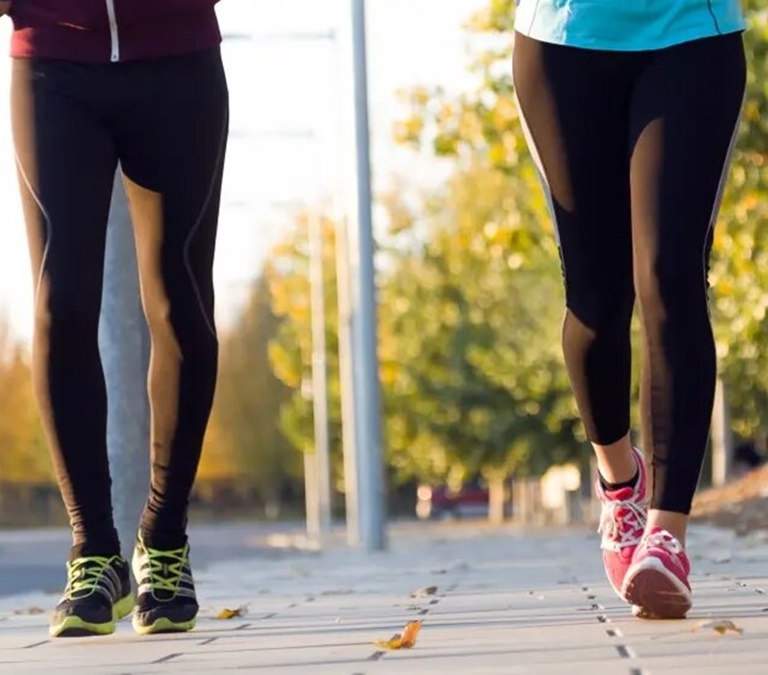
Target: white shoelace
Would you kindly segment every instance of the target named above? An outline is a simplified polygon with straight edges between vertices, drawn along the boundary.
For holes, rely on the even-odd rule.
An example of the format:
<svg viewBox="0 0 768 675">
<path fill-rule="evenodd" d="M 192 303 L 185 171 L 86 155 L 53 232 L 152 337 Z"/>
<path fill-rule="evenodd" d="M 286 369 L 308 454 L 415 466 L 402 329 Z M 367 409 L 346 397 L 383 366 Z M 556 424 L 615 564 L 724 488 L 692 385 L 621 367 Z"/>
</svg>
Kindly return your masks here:
<svg viewBox="0 0 768 675">
<path fill-rule="evenodd" d="M 602 548 L 622 547 L 637 545 L 641 540 L 645 526 L 646 514 L 644 505 L 633 500 L 612 500 L 603 504 L 598 532 L 603 535 Z M 618 512 L 622 512 L 620 518 Z"/>
</svg>

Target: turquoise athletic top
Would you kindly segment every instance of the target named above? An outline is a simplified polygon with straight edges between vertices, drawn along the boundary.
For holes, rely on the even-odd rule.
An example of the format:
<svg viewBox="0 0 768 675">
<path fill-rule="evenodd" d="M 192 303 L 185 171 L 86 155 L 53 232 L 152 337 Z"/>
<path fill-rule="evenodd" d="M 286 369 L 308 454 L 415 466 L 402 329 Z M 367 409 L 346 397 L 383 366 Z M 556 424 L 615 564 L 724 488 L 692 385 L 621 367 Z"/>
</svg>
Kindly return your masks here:
<svg viewBox="0 0 768 675">
<path fill-rule="evenodd" d="M 702 38 L 741 31 L 746 27 L 739 0 L 517 0 L 515 30 L 536 40 L 569 46 L 601 50 L 636 51 L 659 49 Z"/>
</svg>

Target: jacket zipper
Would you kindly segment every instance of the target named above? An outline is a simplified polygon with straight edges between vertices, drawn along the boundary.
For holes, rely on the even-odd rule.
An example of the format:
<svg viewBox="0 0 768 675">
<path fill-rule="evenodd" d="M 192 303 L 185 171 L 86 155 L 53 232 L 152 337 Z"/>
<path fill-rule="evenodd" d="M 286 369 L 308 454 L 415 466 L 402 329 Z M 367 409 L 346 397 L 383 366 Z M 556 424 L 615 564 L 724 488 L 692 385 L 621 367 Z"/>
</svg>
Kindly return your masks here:
<svg viewBox="0 0 768 675">
<path fill-rule="evenodd" d="M 118 62 L 120 59 L 119 35 L 115 7 L 115 0 L 105 0 L 108 16 L 110 33 L 111 53 L 110 58 L 111 62 Z"/>
</svg>

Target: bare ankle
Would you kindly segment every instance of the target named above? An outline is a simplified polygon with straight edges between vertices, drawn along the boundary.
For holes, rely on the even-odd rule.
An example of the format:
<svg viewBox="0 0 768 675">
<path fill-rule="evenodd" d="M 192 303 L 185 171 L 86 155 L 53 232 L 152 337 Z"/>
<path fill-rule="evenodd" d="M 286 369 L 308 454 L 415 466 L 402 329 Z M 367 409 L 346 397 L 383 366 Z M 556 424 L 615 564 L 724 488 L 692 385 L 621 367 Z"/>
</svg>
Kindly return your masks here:
<svg viewBox="0 0 768 675">
<path fill-rule="evenodd" d="M 649 510 L 646 531 L 649 532 L 655 528 L 663 529 L 670 533 L 680 542 L 681 546 L 685 549 L 687 527 L 689 516 L 686 514 L 656 509 Z"/>
</svg>

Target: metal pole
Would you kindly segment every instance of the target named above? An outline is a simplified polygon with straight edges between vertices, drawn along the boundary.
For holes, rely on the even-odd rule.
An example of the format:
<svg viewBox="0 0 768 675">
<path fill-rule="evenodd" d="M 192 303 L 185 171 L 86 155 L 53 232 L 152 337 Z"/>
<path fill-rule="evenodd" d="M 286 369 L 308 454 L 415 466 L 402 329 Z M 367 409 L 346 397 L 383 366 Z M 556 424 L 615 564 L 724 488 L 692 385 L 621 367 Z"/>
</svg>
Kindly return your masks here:
<svg viewBox="0 0 768 675">
<path fill-rule="evenodd" d="M 303 460 L 305 491 L 305 514 L 307 537 L 312 546 L 319 547 L 322 541 L 321 524 L 320 519 L 317 478 L 317 453 L 307 451 L 303 453 Z"/>
<path fill-rule="evenodd" d="M 112 488 L 115 522 L 125 555 L 129 555 L 133 547 L 139 518 L 146 500 L 150 478 L 150 415 L 146 384 L 150 350 L 150 340 L 141 305 L 133 232 L 120 171 L 114 185 L 107 236 L 102 307 L 99 329 L 99 341 L 108 394 L 107 442 L 113 484 Z"/>
<path fill-rule="evenodd" d="M 313 408 L 316 466 L 316 477 L 320 543 L 330 533 L 332 516 L 331 501 L 331 470 L 329 437 L 327 370 L 325 329 L 326 331 L 325 293 L 323 266 L 323 216 L 318 210 L 320 206 L 316 203 L 309 215 L 309 238 L 312 336 L 312 374 Z"/>
<path fill-rule="evenodd" d="M 326 317 L 324 297 L 322 218 L 314 209 L 319 208 L 322 175 L 320 135 L 313 130 L 288 130 L 264 131 L 257 135 L 311 140 L 317 146 L 318 158 L 318 170 L 316 178 L 317 201 L 309 215 L 311 331 L 312 335 L 312 377 L 311 390 L 314 424 L 314 452 L 305 452 L 304 460 L 305 503 L 307 535 L 312 542 L 322 547 L 332 528 L 332 467 L 330 457 L 329 409 L 328 398 L 325 329 Z M 271 41 L 336 41 L 336 30 L 314 32 L 299 31 L 261 34 L 254 37 L 260 42 Z"/>
<path fill-rule="evenodd" d="M 370 552 L 386 549 L 384 485 L 382 459 L 380 385 L 378 371 L 376 301 L 374 258 L 375 248 L 372 227 L 372 208 L 368 95 L 365 8 L 365 0 L 352 0 L 352 39 L 353 43 L 357 203 L 356 227 L 350 229 L 350 252 L 354 378 L 356 386 L 355 399 L 358 404 L 357 449 L 359 491 L 358 495 L 360 526 L 363 546 Z"/>
<path fill-rule="evenodd" d="M 350 270 L 348 232 L 348 207 L 345 189 L 348 183 L 341 178 L 348 172 L 346 162 L 352 155 L 344 145 L 344 151 L 337 154 L 336 182 L 331 192 L 331 213 L 335 226 L 335 248 L 337 283 L 338 347 L 342 428 L 343 475 L 344 485 L 346 538 L 348 546 L 356 548 L 362 544 L 358 511 L 358 475 L 356 453 L 356 412 L 354 371 L 352 362 L 353 348 L 351 300 L 350 295 Z M 353 106 L 345 107 L 335 119 L 336 127 L 333 134 L 340 140 L 348 140 L 348 129 L 352 121 L 347 119 L 353 112 Z M 352 90 L 351 81 L 336 79 L 336 99 L 346 101 Z M 341 50 L 336 50 L 333 72 L 342 72 Z M 346 38 L 346 31 L 341 31 Z"/>
<path fill-rule="evenodd" d="M 713 408 L 711 437 L 712 459 L 712 483 L 716 486 L 722 486 L 730 479 L 732 470 L 733 444 L 727 398 L 727 389 L 722 379 L 718 377 L 717 381 Z"/>
<path fill-rule="evenodd" d="M 362 543 L 359 514 L 358 493 L 357 430 L 354 370 L 352 360 L 354 354 L 352 328 L 352 315 L 350 293 L 349 247 L 347 239 L 348 223 L 340 217 L 337 221 L 336 238 L 337 289 L 338 302 L 339 360 L 341 392 L 342 434 L 344 477 L 345 511 L 347 542 L 350 547 L 359 547 Z"/>
<path fill-rule="evenodd" d="M 330 457 L 329 408 L 328 397 L 325 325 L 326 321 L 323 246 L 323 215 L 321 211 L 322 175 L 320 134 L 312 130 L 299 130 L 286 129 L 260 132 L 262 136 L 311 140 L 316 153 L 317 171 L 312 199 L 308 201 L 308 231 L 311 327 L 312 345 L 311 361 L 312 375 L 311 389 L 307 389 L 306 396 L 312 400 L 314 429 L 314 447 L 312 452 L 305 452 L 304 465 L 306 522 L 308 538 L 321 547 L 332 528 L 332 469 Z M 293 207 L 295 202 L 288 202 L 288 206 Z"/>
</svg>

